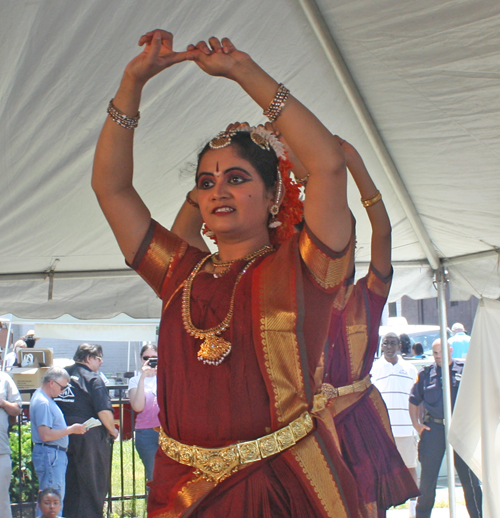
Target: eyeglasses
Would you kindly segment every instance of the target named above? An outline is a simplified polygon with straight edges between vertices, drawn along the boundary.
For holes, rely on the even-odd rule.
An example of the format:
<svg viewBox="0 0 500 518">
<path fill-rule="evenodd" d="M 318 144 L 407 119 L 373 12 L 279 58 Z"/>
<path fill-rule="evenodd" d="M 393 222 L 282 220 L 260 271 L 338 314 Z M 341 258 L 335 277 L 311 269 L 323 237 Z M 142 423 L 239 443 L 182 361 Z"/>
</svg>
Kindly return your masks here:
<svg viewBox="0 0 500 518">
<path fill-rule="evenodd" d="M 94 358 L 101 362 L 103 362 L 103 358 L 100 356 L 94 356 Z"/>
<path fill-rule="evenodd" d="M 64 386 L 63 386 L 57 382 L 58 381 L 53 380 L 55 384 L 56 383 L 60 388 L 60 389 L 64 391 L 64 390 L 70 386 L 70 384 L 69 383 Z"/>
<path fill-rule="evenodd" d="M 142 360 L 145 361 L 147 361 L 151 359 L 157 359 L 157 356 L 142 356 Z"/>
</svg>

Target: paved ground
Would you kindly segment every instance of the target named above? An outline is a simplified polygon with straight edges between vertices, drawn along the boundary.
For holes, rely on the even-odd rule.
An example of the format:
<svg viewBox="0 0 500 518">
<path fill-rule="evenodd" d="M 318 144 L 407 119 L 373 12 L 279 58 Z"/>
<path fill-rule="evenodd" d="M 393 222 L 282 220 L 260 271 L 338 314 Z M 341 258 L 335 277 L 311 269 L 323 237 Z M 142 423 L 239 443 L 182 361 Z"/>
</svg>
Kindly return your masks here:
<svg viewBox="0 0 500 518">
<path fill-rule="evenodd" d="M 436 504 L 441 505 L 446 505 L 446 507 L 435 507 L 432 512 L 432 518 L 450 518 L 450 511 L 448 505 L 448 488 L 438 489 L 436 495 Z M 456 487 L 456 509 L 455 518 L 470 518 L 465 505 L 462 488 L 460 487 Z M 387 518 L 409 518 L 409 510 L 407 509 L 392 509 L 387 512 Z"/>
</svg>

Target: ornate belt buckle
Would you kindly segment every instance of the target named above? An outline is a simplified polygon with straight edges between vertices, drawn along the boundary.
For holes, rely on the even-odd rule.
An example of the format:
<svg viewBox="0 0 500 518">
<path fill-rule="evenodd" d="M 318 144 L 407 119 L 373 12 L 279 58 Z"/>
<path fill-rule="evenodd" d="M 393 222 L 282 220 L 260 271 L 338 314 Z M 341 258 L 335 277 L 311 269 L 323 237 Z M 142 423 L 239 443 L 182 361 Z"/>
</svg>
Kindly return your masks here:
<svg viewBox="0 0 500 518">
<path fill-rule="evenodd" d="M 225 448 L 209 449 L 193 447 L 194 453 L 193 467 L 197 468 L 195 474 L 201 474 L 207 480 L 217 484 L 229 477 L 233 473 L 238 470 L 239 460 L 238 452 L 236 446 L 230 446 Z"/>
</svg>

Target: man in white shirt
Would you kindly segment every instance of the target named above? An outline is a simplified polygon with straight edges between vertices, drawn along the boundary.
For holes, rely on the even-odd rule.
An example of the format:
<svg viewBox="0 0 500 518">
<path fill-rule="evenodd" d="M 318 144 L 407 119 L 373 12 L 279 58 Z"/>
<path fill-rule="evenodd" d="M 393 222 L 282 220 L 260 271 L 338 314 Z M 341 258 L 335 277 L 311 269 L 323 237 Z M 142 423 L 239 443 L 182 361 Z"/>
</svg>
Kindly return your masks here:
<svg viewBox="0 0 500 518">
<path fill-rule="evenodd" d="M 416 470 L 418 453 L 417 448 L 417 439 L 409 413 L 409 397 L 413 386 L 417 378 L 417 370 L 410 362 L 406 361 L 399 355 L 401 348 L 399 337 L 394 333 L 387 333 L 382 340 L 382 357 L 375 361 L 371 371 L 372 381 L 381 394 L 387 407 L 392 430 L 398 451 L 418 486 Z M 410 516 L 414 516 L 416 500 L 410 500 Z"/>
</svg>

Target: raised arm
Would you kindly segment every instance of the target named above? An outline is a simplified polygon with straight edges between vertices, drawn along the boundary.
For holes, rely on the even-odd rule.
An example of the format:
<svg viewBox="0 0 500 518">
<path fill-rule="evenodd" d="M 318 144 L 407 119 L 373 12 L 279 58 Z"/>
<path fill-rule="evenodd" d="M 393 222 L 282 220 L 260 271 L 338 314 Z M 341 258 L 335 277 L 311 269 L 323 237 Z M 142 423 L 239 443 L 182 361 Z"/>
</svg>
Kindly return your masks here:
<svg viewBox="0 0 500 518">
<path fill-rule="evenodd" d="M 176 217 L 171 230 L 173 232 L 192 246 L 199 248 L 200 250 L 209 252 L 209 249 L 200 233 L 203 222 L 197 201 L 198 191 L 195 186 L 188 194 Z"/>
<path fill-rule="evenodd" d="M 140 244 L 146 233 L 150 220 L 150 213 L 132 184 L 133 170 L 133 144 L 134 130 L 120 125 L 108 116 L 101 132 L 96 149 L 93 168 L 92 185 L 102 209 L 113 231 L 124 256 L 128 262 L 132 262 Z M 118 90 L 113 101 L 114 106 L 129 122 L 138 115 L 142 90 L 147 81 L 160 72 L 176 63 L 189 59 L 190 52 L 176 52 L 172 51 L 173 35 L 165 31 L 156 30 L 141 37 L 139 45 L 145 45 L 144 50 L 127 65 Z"/>
<path fill-rule="evenodd" d="M 313 114 L 295 98 L 291 94 L 274 124 L 284 136 L 294 153 L 310 174 L 305 205 L 305 218 L 308 225 L 316 236 L 333 250 L 340 251 L 347 245 L 351 236 L 351 217 L 347 202 L 346 190 L 347 178 L 344 154 L 337 140 Z M 193 51 L 197 48 L 200 52 L 192 57 L 203 71 L 215 76 L 224 76 L 237 82 L 262 109 L 267 109 L 275 97 L 279 86 L 277 82 L 263 70 L 246 54 L 236 49 L 229 39 L 225 38 L 220 42 L 215 37 L 209 40 L 211 48 L 203 41 L 187 49 Z M 331 221 L 337 222 L 332 226 Z"/>
<path fill-rule="evenodd" d="M 365 205 L 372 229 L 371 248 L 371 263 L 376 270 L 384 277 L 388 276 L 392 273 L 391 258 L 391 224 L 383 201 L 379 196 L 379 192 L 371 178 L 361 157 L 355 148 L 345 140 L 339 139 L 339 141 L 345 154 L 347 166 L 359 190 L 361 197 Z"/>
</svg>

